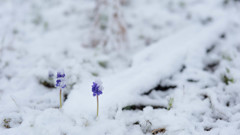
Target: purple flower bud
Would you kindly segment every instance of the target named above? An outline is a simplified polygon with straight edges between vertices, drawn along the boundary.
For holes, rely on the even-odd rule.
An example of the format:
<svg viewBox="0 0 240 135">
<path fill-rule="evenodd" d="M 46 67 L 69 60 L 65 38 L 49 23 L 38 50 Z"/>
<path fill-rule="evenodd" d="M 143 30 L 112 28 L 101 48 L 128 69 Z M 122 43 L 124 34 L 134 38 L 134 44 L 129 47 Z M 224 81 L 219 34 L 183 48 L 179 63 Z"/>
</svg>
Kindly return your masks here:
<svg viewBox="0 0 240 135">
<path fill-rule="evenodd" d="M 65 77 L 65 73 L 63 72 L 57 72 L 57 78 L 62 78 L 63 77 L 64 78 Z"/>
<path fill-rule="evenodd" d="M 97 96 L 96 95 L 98 96 L 102 94 L 103 87 L 102 84 L 101 80 L 95 80 L 97 81 L 93 82 L 92 88 L 93 96 Z"/>
<path fill-rule="evenodd" d="M 59 87 L 61 90 L 61 88 L 65 88 L 66 87 L 65 74 L 63 71 L 61 72 L 57 72 L 57 78 L 56 83 L 56 87 Z"/>
<path fill-rule="evenodd" d="M 54 76 L 53 72 L 51 71 L 49 71 L 48 76 L 49 78 L 53 78 Z"/>
</svg>

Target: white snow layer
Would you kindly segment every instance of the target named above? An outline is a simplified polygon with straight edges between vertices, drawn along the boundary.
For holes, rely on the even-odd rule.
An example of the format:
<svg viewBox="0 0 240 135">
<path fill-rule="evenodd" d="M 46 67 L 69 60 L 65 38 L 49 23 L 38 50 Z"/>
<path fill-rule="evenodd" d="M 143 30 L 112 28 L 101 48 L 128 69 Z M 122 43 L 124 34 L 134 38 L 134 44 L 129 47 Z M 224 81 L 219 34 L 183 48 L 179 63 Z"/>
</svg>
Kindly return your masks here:
<svg viewBox="0 0 240 135">
<path fill-rule="evenodd" d="M 119 135 L 128 134 L 132 135 L 151 134 L 154 129 L 162 129 L 158 134 L 173 135 L 238 135 L 240 131 L 240 100 L 239 96 L 240 66 L 240 21 L 237 13 L 239 6 L 238 2 L 229 0 L 225 6 L 220 6 L 223 2 L 219 0 L 211 1 L 205 0 L 201 1 L 191 0 L 182 1 L 178 0 L 174 2 L 151 0 L 135 0 L 125 7 L 124 14 L 127 22 L 133 26 L 128 29 L 130 46 L 127 50 L 107 54 L 99 48 L 95 49 L 86 49 L 81 46 L 83 37 L 90 27 L 90 22 L 87 18 L 92 15 L 88 12 L 93 10 L 94 1 L 79 1 L 78 5 L 73 1 L 58 1 L 52 0 L 48 2 L 15 1 L 0 2 L 0 35 L 3 40 L 1 45 L 0 56 L 0 135 Z M 58 90 L 54 88 L 45 88 L 42 81 L 47 80 L 47 74 L 49 70 L 56 71 L 64 67 L 68 82 L 68 88 L 65 92 L 68 96 L 62 109 L 58 109 Z M 99 96 L 99 117 L 96 119 L 96 97 L 92 97 L 91 85 L 96 76 L 101 77 L 104 89 L 103 94 Z M 172 107 L 168 110 L 170 97 L 174 99 Z M 10 34 L 9 30 L 18 35 Z M 187 20 L 188 16 L 192 19 Z"/>
</svg>

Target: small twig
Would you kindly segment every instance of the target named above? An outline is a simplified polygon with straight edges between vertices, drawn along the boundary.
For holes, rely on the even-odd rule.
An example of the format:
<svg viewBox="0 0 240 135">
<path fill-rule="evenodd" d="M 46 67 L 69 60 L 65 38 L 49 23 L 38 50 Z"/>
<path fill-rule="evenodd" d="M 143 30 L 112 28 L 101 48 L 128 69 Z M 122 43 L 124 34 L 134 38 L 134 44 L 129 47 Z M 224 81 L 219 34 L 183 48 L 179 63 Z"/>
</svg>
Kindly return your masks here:
<svg viewBox="0 0 240 135">
<path fill-rule="evenodd" d="M 12 96 L 10 96 L 12 100 L 15 104 L 20 111 L 20 107 Z"/>
<path fill-rule="evenodd" d="M 21 105 L 18 105 L 15 99 L 11 96 L 10 96 L 12 100 L 18 109 L 21 114 L 21 112 L 22 110 L 24 114 L 26 112 L 19 106 Z"/>
<path fill-rule="evenodd" d="M 206 97 L 209 99 L 210 107 L 212 109 L 213 113 L 215 112 L 216 113 L 217 112 L 223 116 L 224 116 L 227 121 L 228 121 L 229 118 L 228 117 L 226 114 L 218 110 L 213 104 L 212 100 L 210 96 Z"/>
</svg>

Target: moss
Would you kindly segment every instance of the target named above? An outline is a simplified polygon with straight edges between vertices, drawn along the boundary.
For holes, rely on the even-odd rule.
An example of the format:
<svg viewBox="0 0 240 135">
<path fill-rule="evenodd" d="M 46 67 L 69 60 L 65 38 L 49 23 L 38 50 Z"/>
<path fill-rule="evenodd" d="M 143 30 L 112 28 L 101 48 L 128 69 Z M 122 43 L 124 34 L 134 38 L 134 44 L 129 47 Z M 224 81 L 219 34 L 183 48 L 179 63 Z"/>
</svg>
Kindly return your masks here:
<svg viewBox="0 0 240 135">
<path fill-rule="evenodd" d="M 48 30 L 49 27 L 48 22 L 44 22 L 44 29 L 47 30 Z"/>
<path fill-rule="evenodd" d="M 101 24 L 100 27 L 101 30 L 106 30 L 106 28 L 107 28 L 105 24 Z"/>
<path fill-rule="evenodd" d="M 143 35 L 139 35 L 139 39 L 144 39 L 146 37 Z"/>
<path fill-rule="evenodd" d="M 179 5 L 181 8 L 185 8 L 186 7 L 186 3 L 182 1 L 181 2 L 180 0 Z"/>
<path fill-rule="evenodd" d="M 166 109 L 170 110 L 172 108 L 174 100 L 174 98 L 170 98 L 168 101 L 168 108 Z"/>
<path fill-rule="evenodd" d="M 11 118 L 5 118 L 3 121 L 3 126 L 6 128 L 11 128 L 10 124 L 11 120 Z"/>
<path fill-rule="evenodd" d="M 36 25 L 40 25 L 38 24 L 42 23 L 42 16 L 40 15 L 36 15 L 36 17 L 31 21 Z"/>
<path fill-rule="evenodd" d="M 222 77 L 222 81 L 227 85 L 229 85 L 230 81 L 232 83 L 234 83 L 234 78 L 231 78 L 226 75 L 223 75 Z"/>
<path fill-rule="evenodd" d="M 106 61 L 99 61 L 98 63 L 101 67 L 106 68 L 108 67 L 108 62 Z"/>
<path fill-rule="evenodd" d="M 131 109 L 132 107 L 131 106 L 127 106 L 121 109 L 124 110 L 133 110 Z"/>
<path fill-rule="evenodd" d="M 91 74 L 96 77 L 100 75 L 99 74 L 95 72 L 92 72 Z"/>
<path fill-rule="evenodd" d="M 230 69 L 228 68 L 226 68 L 226 72 L 229 73 L 230 73 Z"/>
<path fill-rule="evenodd" d="M 228 61 L 232 61 L 232 58 L 228 55 L 224 54 L 226 55 L 222 55 L 222 57 L 223 59 Z"/>
</svg>

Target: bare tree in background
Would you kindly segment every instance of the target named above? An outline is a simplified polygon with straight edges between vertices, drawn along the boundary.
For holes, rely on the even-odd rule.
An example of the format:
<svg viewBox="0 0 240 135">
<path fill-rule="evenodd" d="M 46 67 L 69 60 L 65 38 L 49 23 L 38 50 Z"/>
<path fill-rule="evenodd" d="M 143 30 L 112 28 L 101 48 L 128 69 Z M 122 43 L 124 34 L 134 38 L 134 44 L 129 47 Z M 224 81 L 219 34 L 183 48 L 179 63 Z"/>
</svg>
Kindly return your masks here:
<svg viewBox="0 0 240 135">
<path fill-rule="evenodd" d="M 96 6 L 94 12 L 94 25 L 89 38 L 90 43 L 87 44 L 93 47 L 99 46 L 103 46 L 106 50 L 111 50 L 125 48 L 127 47 L 127 33 L 125 24 L 121 10 L 121 4 L 126 0 L 96 0 Z"/>
</svg>

